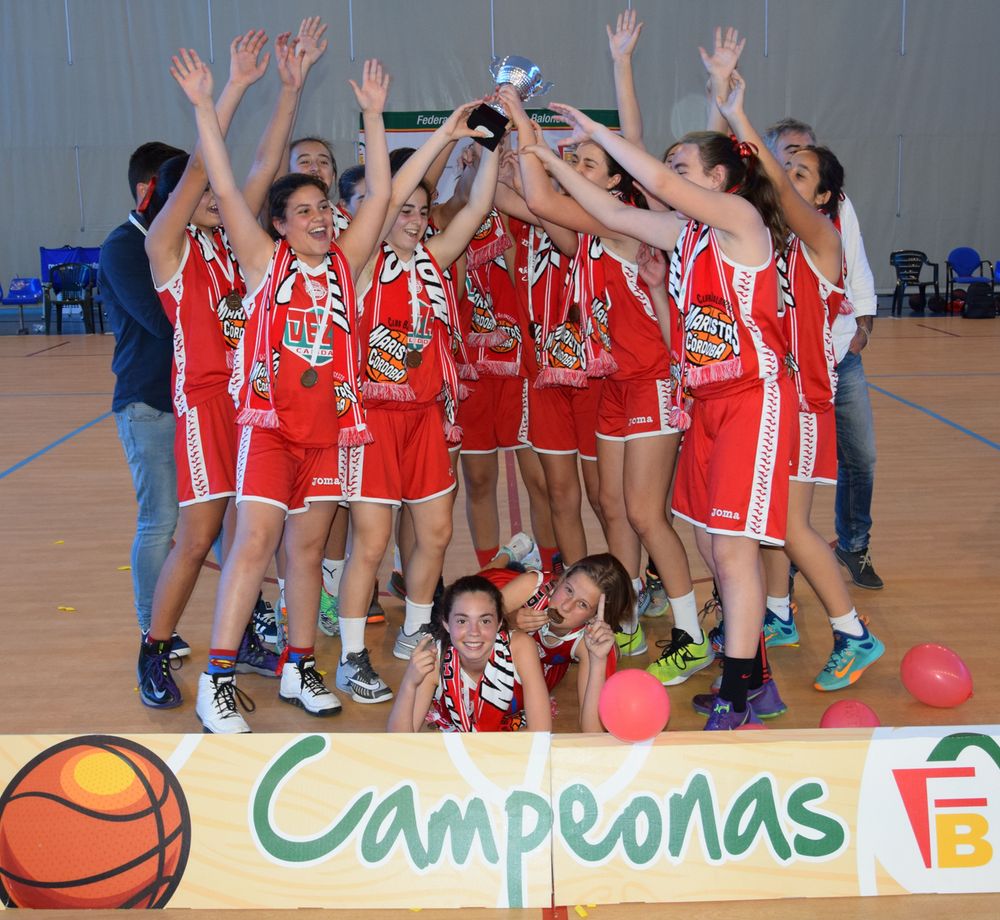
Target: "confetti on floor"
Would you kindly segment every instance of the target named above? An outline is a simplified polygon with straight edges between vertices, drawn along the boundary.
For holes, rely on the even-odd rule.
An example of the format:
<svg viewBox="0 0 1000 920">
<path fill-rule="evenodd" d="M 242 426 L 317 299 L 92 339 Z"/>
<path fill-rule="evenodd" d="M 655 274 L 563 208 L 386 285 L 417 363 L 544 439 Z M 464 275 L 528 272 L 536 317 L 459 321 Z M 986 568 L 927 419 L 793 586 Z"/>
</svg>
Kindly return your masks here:
<svg viewBox="0 0 1000 920">
<path fill-rule="evenodd" d="M 125 565 L 121 566 L 118 566 L 117 569 L 119 571 L 131 571 L 131 565 Z"/>
<path fill-rule="evenodd" d="M 54 545 L 61 545 L 65 544 L 65 540 L 56 540 L 55 542 L 54 540 Z"/>
<path fill-rule="evenodd" d="M 576 905 L 574 909 L 577 915 L 581 918 L 585 918 L 589 916 L 587 910 L 586 911 L 582 905 Z"/>
<path fill-rule="evenodd" d="M 77 608 L 70 606 L 63 606 L 61 605 L 57 607 L 57 611 L 64 612 L 75 612 Z"/>
</svg>

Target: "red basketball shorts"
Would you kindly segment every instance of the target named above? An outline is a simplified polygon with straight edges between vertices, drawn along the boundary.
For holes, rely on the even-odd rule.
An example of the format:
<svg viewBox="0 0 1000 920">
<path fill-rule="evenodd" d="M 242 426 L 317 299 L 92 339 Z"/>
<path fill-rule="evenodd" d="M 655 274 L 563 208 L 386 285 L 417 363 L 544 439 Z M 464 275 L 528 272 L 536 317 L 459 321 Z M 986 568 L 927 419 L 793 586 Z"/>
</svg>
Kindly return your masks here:
<svg viewBox="0 0 1000 920">
<path fill-rule="evenodd" d="M 322 501 L 340 501 L 344 498 L 338 471 L 339 452 L 336 445 L 320 448 L 302 448 L 288 441 L 278 430 L 241 425 L 237 467 L 237 502 L 251 500 L 276 505 L 291 514 L 307 511 L 309 502 Z"/>
<path fill-rule="evenodd" d="M 531 385 L 528 390 L 528 406 L 529 414 L 528 439 L 532 447 L 539 453 L 560 454 L 579 454 L 583 459 L 596 460 L 596 434 L 599 402 L 604 381 L 593 378 L 584 389 L 566 386 L 537 388 Z"/>
<path fill-rule="evenodd" d="M 836 422 L 834 410 L 829 410 L 821 413 L 799 412 L 797 422 L 797 437 L 793 443 L 792 462 L 792 479 L 796 481 L 837 485 L 837 475 Z"/>
<path fill-rule="evenodd" d="M 759 382 L 747 389 L 717 398 L 694 400 L 691 428 L 685 433 L 676 471 L 672 506 L 675 514 L 712 533 L 746 537 L 769 544 L 782 545 L 785 538 L 792 446 L 797 405 L 794 388 L 786 377 L 776 381 Z"/>
<path fill-rule="evenodd" d="M 481 375 L 478 381 L 469 383 L 470 395 L 459 403 L 457 422 L 463 431 L 461 453 L 466 454 L 489 454 L 501 449 L 519 449 L 527 446 L 528 431 L 527 382 L 523 377 L 494 376 Z"/>
<path fill-rule="evenodd" d="M 366 413 L 367 424 L 375 440 L 370 444 L 344 448 L 341 452 L 341 476 L 347 501 L 366 501 L 398 505 L 403 502 L 418 503 L 434 499 L 455 489 L 456 484 L 443 426 L 443 412 L 439 402 L 399 409 L 369 408 Z"/>
<path fill-rule="evenodd" d="M 608 440 L 625 441 L 637 438 L 680 433 L 667 422 L 671 406 L 672 381 L 668 379 L 636 379 L 622 380 L 606 379 L 603 384 L 598 411 L 597 437 Z"/>
<path fill-rule="evenodd" d="M 222 393 L 194 407 L 178 418 L 175 430 L 174 453 L 177 472 L 177 488 L 179 505 L 183 506 L 236 495 L 236 451 L 237 429 L 233 399 L 226 393 Z"/>
</svg>

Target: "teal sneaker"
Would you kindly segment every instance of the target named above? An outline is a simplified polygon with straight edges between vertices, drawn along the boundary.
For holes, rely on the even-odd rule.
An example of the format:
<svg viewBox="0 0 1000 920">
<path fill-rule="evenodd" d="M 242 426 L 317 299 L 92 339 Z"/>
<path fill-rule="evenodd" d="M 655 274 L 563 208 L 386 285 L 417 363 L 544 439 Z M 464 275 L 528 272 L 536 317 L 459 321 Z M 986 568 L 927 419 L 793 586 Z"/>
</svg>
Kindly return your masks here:
<svg viewBox="0 0 1000 920">
<path fill-rule="evenodd" d="M 703 632 L 701 641 L 697 642 L 684 630 L 674 627 L 670 640 L 662 640 L 656 644 L 663 649 L 658 659 L 647 667 L 647 671 L 654 676 L 665 686 L 671 686 L 682 683 L 694 674 L 709 666 L 714 659 L 714 655 L 708 635 Z"/>
<path fill-rule="evenodd" d="M 787 621 L 783 620 L 776 614 L 768 609 L 765 614 L 763 625 L 763 632 L 767 648 L 790 646 L 799 647 L 799 636 L 794 618 L 791 614 Z"/>
<path fill-rule="evenodd" d="M 328 593 L 321 586 L 320 602 L 318 616 L 318 627 L 325 635 L 334 637 L 339 635 L 338 598 Z"/>
<path fill-rule="evenodd" d="M 639 593 L 637 600 L 638 604 L 638 611 L 641 616 L 655 618 L 664 616 L 669 608 L 669 602 L 664 594 L 657 592 L 655 588 L 647 584 Z"/>
<path fill-rule="evenodd" d="M 883 656 L 885 649 L 884 644 L 870 632 L 864 619 L 862 619 L 863 633 L 862 637 L 855 637 L 834 629 L 834 648 L 824 668 L 817 676 L 814 683 L 815 689 L 822 691 L 834 691 L 850 686 L 858 680 L 865 670 Z"/>
<path fill-rule="evenodd" d="M 619 657 L 629 657 L 641 655 L 647 651 L 648 647 L 641 625 L 637 624 L 634 632 L 630 633 L 622 631 L 615 634 L 615 639 Z"/>
</svg>

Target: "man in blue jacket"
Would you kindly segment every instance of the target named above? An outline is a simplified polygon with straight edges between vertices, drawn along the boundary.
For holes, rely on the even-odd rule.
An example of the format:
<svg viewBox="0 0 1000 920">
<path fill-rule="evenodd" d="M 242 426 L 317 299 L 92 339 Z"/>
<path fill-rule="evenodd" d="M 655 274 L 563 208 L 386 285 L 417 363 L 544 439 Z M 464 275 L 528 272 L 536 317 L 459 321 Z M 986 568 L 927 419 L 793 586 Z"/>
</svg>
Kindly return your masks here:
<svg viewBox="0 0 1000 920">
<path fill-rule="evenodd" d="M 156 173 L 163 161 L 185 152 L 161 142 L 149 142 L 136 149 L 129 160 L 128 182 L 136 203 L 127 220 L 111 232 L 101 247 L 99 283 L 108 318 L 116 339 L 111 368 L 117 377 L 112 406 L 119 436 L 131 472 L 138 505 L 137 528 L 130 556 L 137 619 L 142 633 L 149 630 L 154 590 L 161 568 L 168 553 L 177 520 L 176 470 L 173 451 L 175 422 L 170 391 L 173 329 L 163 310 L 153 284 L 144 245 L 147 227 L 142 211 Z M 190 648 L 175 634 L 172 655 L 188 655 Z"/>
</svg>

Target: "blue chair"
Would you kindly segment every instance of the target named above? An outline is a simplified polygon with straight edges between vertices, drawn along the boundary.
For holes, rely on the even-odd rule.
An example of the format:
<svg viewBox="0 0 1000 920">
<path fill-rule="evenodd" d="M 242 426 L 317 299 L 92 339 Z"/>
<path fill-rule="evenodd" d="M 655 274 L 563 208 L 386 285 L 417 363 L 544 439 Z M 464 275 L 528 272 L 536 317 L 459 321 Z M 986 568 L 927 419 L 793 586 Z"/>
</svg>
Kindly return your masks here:
<svg viewBox="0 0 1000 920">
<path fill-rule="evenodd" d="M 991 293 L 995 293 L 994 267 L 992 262 L 981 259 L 980 254 L 974 249 L 970 247 L 957 247 L 950 252 L 946 261 L 947 270 L 946 283 L 946 299 L 950 304 L 955 285 L 968 285 L 976 282 L 985 283 L 990 286 Z"/>
<path fill-rule="evenodd" d="M 3 306 L 17 306 L 19 314 L 19 327 L 18 334 L 28 334 L 24 318 L 24 309 L 25 305 L 42 304 L 44 294 L 40 278 L 20 277 L 16 276 L 11 279 L 6 295 L 2 300 Z"/>
<path fill-rule="evenodd" d="M 92 271 L 89 265 L 77 262 L 72 262 L 54 266 L 49 269 L 50 284 L 45 287 L 45 332 L 49 335 L 52 311 L 56 311 L 56 334 L 62 334 L 62 309 L 69 306 L 80 306 L 85 330 L 89 335 L 95 332 Z M 101 318 L 101 327 L 103 332 L 103 318 Z"/>
</svg>

